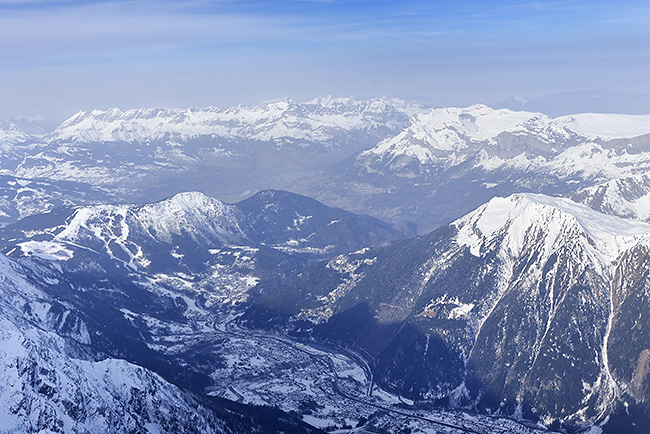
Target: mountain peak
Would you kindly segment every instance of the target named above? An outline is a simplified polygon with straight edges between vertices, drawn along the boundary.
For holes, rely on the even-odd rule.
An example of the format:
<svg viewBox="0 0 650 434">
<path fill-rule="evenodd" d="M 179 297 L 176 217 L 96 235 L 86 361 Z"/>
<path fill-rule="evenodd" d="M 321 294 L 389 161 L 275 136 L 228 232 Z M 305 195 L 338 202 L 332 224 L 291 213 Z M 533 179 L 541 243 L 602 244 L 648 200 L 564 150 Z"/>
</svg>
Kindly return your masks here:
<svg viewBox="0 0 650 434">
<path fill-rule="evenodd" d="M 188 207 L 202 207 L 206 204 L 223 203 L 217 199 L 208 196 L 201 192 L 197 191 L 189 191 L 187 192 L 181 192 L 174 195 L 157 203 L 170 203 L 182 205 Z"/>
<path fill-rule="evenodd" d="M 580 241 L 594 256 L 601 264 L 608 264 L 615 260 L 622 251 L 648 238 L 650 231 L 650 224 L 602 214 L 590 208 L 567 199 L 529 193 L 523 193 L 505 197 L 495 197 L 486 204 L 454 223 L 459 231 L 457 240 L 460 245 L 468 246 L 474 256 L 480 256 L 494 239 L 504 236 L 507 256 L 518 257 L 526 244 L 532 242 L 540 243 L 539 250 L 548 254 L 560 247 L 562 243 Z M 536 236 L 544 238 L 539 240 Z"/>
<path fill-rule="evenodd" d="M 515 95 L 513 98 L 513 100 L 523 105 L 525 105 L 528 101 L 528 100 L 520 95 Z"/>
</svg>

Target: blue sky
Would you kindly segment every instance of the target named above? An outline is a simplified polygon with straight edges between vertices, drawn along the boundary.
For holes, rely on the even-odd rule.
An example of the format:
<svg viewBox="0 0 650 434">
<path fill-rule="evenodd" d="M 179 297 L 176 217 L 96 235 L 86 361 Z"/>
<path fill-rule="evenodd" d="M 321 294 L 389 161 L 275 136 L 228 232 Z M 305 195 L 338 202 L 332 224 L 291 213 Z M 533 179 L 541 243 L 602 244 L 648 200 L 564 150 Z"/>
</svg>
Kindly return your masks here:
<svg viewBox="0 0 650 434">
<path fill-rule="evenodd" d="M 534 98 L 562 91 L 601 89 L 650 95 L 650 3 L 646 1 L 436 1 L 306 0 L 268 1 L 140 0 L 80 1 L 0 0 L 0 117 L 41 114 L 62 119 L 81 109 L 117 107 L 123 108 L 159 106 L 170 107 L 246 104 L 285 97 L 304 100 L 320 95 L 367 97 L 388 96 L 425 101 L 440 105 L 466 105 L 478 102 L 491 104 L 516 94 Z"/>
</svg>

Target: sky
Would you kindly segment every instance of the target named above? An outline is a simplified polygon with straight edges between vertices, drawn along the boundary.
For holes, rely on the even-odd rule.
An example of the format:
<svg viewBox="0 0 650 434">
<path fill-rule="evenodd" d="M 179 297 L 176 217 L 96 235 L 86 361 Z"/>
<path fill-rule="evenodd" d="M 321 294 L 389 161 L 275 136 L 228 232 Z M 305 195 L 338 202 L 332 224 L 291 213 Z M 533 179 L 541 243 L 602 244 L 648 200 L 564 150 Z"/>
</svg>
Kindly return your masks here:
<svg viewBox="0 0 650 434">
<path fill-rule="evenodd" d="M 368 98 L 383 96 L 426 102 L 440 106 L 494 103 L 515 95 L 538 98 L 551 93 L 595 89 L 650 95 L 650 2 L 629 0 L 612 1 L 592 0 L 532 1 L 311 0 L 259 1 L 215 0 L 97 0 L 0 0 L 0 117 L 43 115 L 59 121 L 80 110 L 146 107 L 183 107 L 247 105 L 286 97 L 302 101 L 326 95 Z"/>
</svg>

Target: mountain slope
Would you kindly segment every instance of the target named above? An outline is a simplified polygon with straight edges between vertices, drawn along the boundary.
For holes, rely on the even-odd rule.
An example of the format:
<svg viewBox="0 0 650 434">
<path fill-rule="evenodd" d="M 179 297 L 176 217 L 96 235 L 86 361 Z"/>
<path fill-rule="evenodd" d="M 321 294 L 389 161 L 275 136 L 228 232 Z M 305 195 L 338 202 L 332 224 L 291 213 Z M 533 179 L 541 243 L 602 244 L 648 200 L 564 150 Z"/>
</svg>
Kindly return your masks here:
<svg viewBox="0 0 650 434">
<path fill-rule="evenodd" d="M 278 432 L 289 429 L 298 432 L 316 432 L 307 426 L 279 412 L 274 415 L 279 419 L 270 423 L 260 411 L 245 406 L 223 403 L 198 396 L 166 381 L 154 372 L 123 360 L 110 357 L 91 344 L 96 332 L 82 311 L 77 310 L 72 304 L 50 296 L 46 287 L 54 284 L 52 271 L 45 275 L 34 272 L 44 270 L 24 260 L 21 265 L 3 256 L 0 259 L 0 268 L 3 284 L 0 288 L 0 368 L 3 373 L 3 381 L 0 387 L 0 429 L 4 432 L 25 432 L 134 433 L 149 432 L 172 433 L 182 432 L 195 433 Z"/>
<path fill-rule="evenodd" d="M 61 261 L 61 268 L 72 275 L 89 275 L 83 279 L 102 280 L 98 276 L 107 273 L 130 281 L 129 273 L 137 272 L 194 297 L 209 305 L 225 306 L 244 302 L 261 280 L 276 281 L 314 259 L 329 258 L 338 253 L 400 238 L 402 234 L 376 219 L 353 215 L 343 210 L 330 208 L 303 196 L 277 191 L 264 191 L 238 204 L 228 204 L 196 192 L 179 194 L 158 203 L 139 205 L 98 205 L 76 208 L 62 208 L 46 214 L 32 216 L 2 230 L 2 252 L 14 257 L 35 257 L 48 261 Z"/>
<path fill-rule="evenodd" d="M 615 179 L 590 187 L 585 188 L 569 195 L 576 202 L 582 203 L 600 212 L 621 217 L 641 220 L 646 221 L 650 220 L 650 177 L 644 174 Z"/>
<path fill-rule="evenodd" d="M 342 255 L 328 262 L 307 267 L 283 287 L 265 294 L 244 317 L 249 324 L 260 326 L 275 323 L 296 331 L 312 330 L 314 336 L 368 350 L 375 360 L 375 379 L 384 386 L 406 396 L 454 406 L 475 406 L 482 411 L 503 413 L 542 421 L 547 426 L 561 423 L 580 427 L 602 421 L 618 411 L 617 403 L 624 401 L 642 414 L 640 422 L 650 413 L 637 393 L 645 388 L 644 352 L 622 341 L 633 329 L 638 335 L 633 342 L 643 342 L 650 333 L 648 327 L 630 328 L 632 299 L 645 291 L 639 273 L 613 278 L 634 251 L 638 262 L 650 240 L 650 225 L 604 215 L 567 200 L 521 193 L 504 199 L 496 198 L 460 220 L 420 238 L 398 242 L 387 247 Z M 621 346 L 635 353 L 633 358 L 619 357 Z M 633 289 L 623 291 L 619 288 L 630 285 Z"/>
<path fill-rule="evenodd" d="M 289 253 L 301 253 L 313 256 L 330 255 L 398 238 L 403 235 L 381 221 L 363 216 L 357 216 L 340 209 L 328 207 L 312 199 L 289 192 L 266 190 L 236 204 L 228 204 L 196 192 L 181 193 L 160 202 L 142 205 L 97 205 L 75 208 L 62 208 L 50 213 L 31 217 L 4 229 L 4 239 L 11 239 L 15 248 L 20 237 L 30 234 L 21 241 L 44 242 L 43 249 L 57 242 L 60 250 L 82 246 L 92 248 L 124 261 L 134 268 L 146 269 L 152 261 L 150 256 L 163 253 L 159 245 L 170 245 L 171 256 L 178 259 L 199 245 L 215 248 L 230 245 L 248 245 L 252 247 L 266 247 Z M 30 250 L 29 246 L 23 245 L 23 251 Z"/>
</svg>

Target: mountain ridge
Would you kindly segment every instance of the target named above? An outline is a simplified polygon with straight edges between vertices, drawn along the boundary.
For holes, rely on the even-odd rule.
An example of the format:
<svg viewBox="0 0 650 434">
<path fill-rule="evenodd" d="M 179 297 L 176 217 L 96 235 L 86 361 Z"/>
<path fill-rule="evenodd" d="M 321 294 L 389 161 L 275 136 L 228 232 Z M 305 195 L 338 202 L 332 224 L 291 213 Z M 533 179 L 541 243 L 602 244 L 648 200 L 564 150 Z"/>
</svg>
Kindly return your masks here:
<svg viewBox="0 0 650 434">
<path fill-rule="evenodd" d="M 123 111 L 115 108 L 103 111 L 78 112 L 63 123 L 45 139 L 49 141 L 106 142 L 149 142 L 177 137 L 182 140 L 203 135 L 212 135 L 230 139 L 241 137 L 266 142 L 288 138 L 308 142 L 325 144 L 331 141 L 334 128 L 353 131 L 384 125 L 390 128 L 400 124 L 399 119 L 417 110 L 417 105 L 394 99 L 380 98 L 367 101 L 358 101 L 351 98 L 329 98 L 325 97 L 302 103 L 297 103 L 288 99 L 250 107 L 239 106 L 222 109 L 216 107 L 177 109 L 134 109 Z"/>
<path fill-rule="evenodd" d="M 420 226 L 420 234 L 455 219 L 494 196 L 523 191 L 564 195 L 616 178 L 631 176 L 648 167 L 650 140 L 650 115 L 600 114 L 576 114 L 554 118 L 539 113 L 496 109 L 481 105 L 458 108 L 434 108 L 393 99 L 356 100 L 349 98 L 320 98 L 302 103 L 284 100 L 247 107 L 183 109 L 140 109 L 81 112 L 67 120 L 54 132 L 5 147 L 2 174 L 18 178 L 59 183 L 63 180 L 88 184 L 97 190 L 110 190 L 113 202 L 137 201 L 152 202 L 182 191 L 194 190 L 235 203 L 255 191 L 270 188 L 294 191 L 333 205 L 396 223 L 406 230 L 414 222 Z M 426 203 L 450 203 L 447 210 L 436 209 Z M 93 202 L 92 198 L 75 197 L 79 205 Z M 441 197 L 454 190 L 454 197 Z M 398 194 L 401 205 L 391 195 Z M 454 200 L 468 196 L 459 203 Z"/>
</svg>

